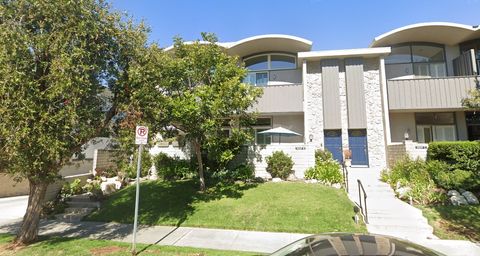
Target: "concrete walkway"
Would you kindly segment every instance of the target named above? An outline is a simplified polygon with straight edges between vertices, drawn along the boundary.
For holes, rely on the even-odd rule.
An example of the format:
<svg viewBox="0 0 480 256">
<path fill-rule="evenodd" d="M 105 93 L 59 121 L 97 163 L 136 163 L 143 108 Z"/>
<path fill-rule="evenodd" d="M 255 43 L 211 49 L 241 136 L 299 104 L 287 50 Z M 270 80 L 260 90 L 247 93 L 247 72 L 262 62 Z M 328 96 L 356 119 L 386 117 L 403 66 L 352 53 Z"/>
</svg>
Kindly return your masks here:
<svg viewBox="0 0 480 256">
<path fill-rule="evenodd" d="M 422 211 L 396 197 L 392 188 L 386 183 L 380 181 L 380 170 L 372 168 L 349 168 L 349 198 L 359 205 L 359 193 L 357 180 L 361 181 L 367 195 L 368 222 L 367 227 L 369 233 L 385 235 L 396 237 L 411 241 L 439 251 L 449 255 L 480 255 L 480 246 L 468 241 L 454 240 L 441 240 L 433 234 L 433 228 L 428 224 L 428 220 L 422 215 Z"/>
<path fill-rule="evenodd" d="M 137 241 L 140 243 L 149 244 L 179 246 L 185 246 L 201 248 L 242 251 L 265 253 L 271 253 L 293 242 L 309 235 L 310 234 L 246 231 L 217 229 L 163 226 L 140 226 L 137 235 Z M 133 225 L 129 224 L 106 223 L 96 222 L 74 222 L 42 221 L 39 234 L 43 235 L 69 237 L 81 237 L 93 239 L 98 239 L 111 240 L 132 243 L 132 235 Z M 15 233 L 19 226 L 19 222 L 6 225 L 0 226 L 0 233 Z"/>
</svg>

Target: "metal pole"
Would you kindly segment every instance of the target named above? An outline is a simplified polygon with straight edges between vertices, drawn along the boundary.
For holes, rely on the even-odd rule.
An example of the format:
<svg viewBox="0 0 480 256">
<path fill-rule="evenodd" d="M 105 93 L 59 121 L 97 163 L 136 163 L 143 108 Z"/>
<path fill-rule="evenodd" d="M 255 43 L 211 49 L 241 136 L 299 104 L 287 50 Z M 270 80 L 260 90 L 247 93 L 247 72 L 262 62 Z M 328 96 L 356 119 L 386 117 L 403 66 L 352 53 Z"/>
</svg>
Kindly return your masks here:
<svg viewBox="0 0 480 256">
<path fill-rule="evenodd" d="M 143 147 L 142 143 L 139 145 L 138 154 L 137 168 L 136 189 L 136 195 L 135 206 L 134 223 L 133 234 L 132 251 L 132 255 L 136 255 L 136 242 L 137 224 L 138 220 L 139 200 L 139 192 L 140 188 L 139 183 L 140 178 L 141 162 Z"/>
</svg>

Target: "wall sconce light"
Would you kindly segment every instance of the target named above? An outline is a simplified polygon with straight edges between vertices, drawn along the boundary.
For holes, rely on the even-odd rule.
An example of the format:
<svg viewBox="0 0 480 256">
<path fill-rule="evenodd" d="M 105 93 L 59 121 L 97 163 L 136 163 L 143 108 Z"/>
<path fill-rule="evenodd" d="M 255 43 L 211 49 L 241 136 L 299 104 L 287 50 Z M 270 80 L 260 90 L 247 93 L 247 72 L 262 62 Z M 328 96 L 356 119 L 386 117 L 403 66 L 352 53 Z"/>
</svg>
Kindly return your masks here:
<svg viewBox="0 0 480 256">
<path fill-rule="evenodd" d="M 309 137 L 310 142 L 314 141 L 313 140 L 313 134 L 310 134 Z"/>
<path fill-rule="evenodd" d="M 409 134 L 410 130 L 408 129 L 406 129 L 404 133 L 404 138 L 405 140 L 409 140 Z"/>
</svg>

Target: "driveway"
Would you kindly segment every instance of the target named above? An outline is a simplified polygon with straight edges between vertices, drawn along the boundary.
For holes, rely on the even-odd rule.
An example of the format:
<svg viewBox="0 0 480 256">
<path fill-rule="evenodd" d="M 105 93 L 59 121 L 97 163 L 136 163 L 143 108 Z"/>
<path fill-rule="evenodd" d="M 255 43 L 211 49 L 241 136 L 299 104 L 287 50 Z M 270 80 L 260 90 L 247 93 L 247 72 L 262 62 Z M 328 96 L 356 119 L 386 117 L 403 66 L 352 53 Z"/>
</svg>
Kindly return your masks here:
<svg viewBox="0 0 480 256">
<path fill-rule="evenodd" d="M 12 223 L 22 219 L 25 213 L 27 207 L 28 201 L 28 196 L 15 196 L 17 197 L 12 197 L 0 198 L 0 226 L 3 225 Z"/>
</svg>

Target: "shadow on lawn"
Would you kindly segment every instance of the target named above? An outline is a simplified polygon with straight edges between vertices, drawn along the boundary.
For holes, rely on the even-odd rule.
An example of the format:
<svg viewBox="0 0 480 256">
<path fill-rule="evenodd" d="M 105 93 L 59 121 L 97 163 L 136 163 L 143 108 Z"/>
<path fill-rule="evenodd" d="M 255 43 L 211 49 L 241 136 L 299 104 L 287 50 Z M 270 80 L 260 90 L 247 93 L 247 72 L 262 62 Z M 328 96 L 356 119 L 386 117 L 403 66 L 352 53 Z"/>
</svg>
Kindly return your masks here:
<svg viewBox="0 0 480 256">
<path fill-rule="evenodd" d="M 221 183 L 211 184 L 207 190 L 203 193 L 198 191 L 198 183 L 191 180 L 174 182 L 156 181 L 142 183 L 140 190 L 140 199 L 139 220 L 141 224 L 154 225 L 160 223 L 179 227 L 195 210 L 193 204 L 197 202 L 206 202 L 223 198 L 239 198 L 243 196 L 244 191 L 259 185 L 255 183 L 228 183 L 230 184 Z M 101 221 L 113 221 L 123 223 L 132 223 L 133 219 L 135 192 L 135 187 L 131 186 L 114 194 L 104 202 L 101 210 L 90 215 L 86 220 Z"/>
<path fill-rule="evenodd" d="M 471 240 L 476 241 L 480 241 L 480 233 L 478 232 L 480 229 L 480 206 L 449 206 L 433 206 L 432 208 L 436 210 L 444 220 L 449 222 L 442 222 L 441 225 L 446 229 L 450 231 L 464 236 Z"/>
</svg>

